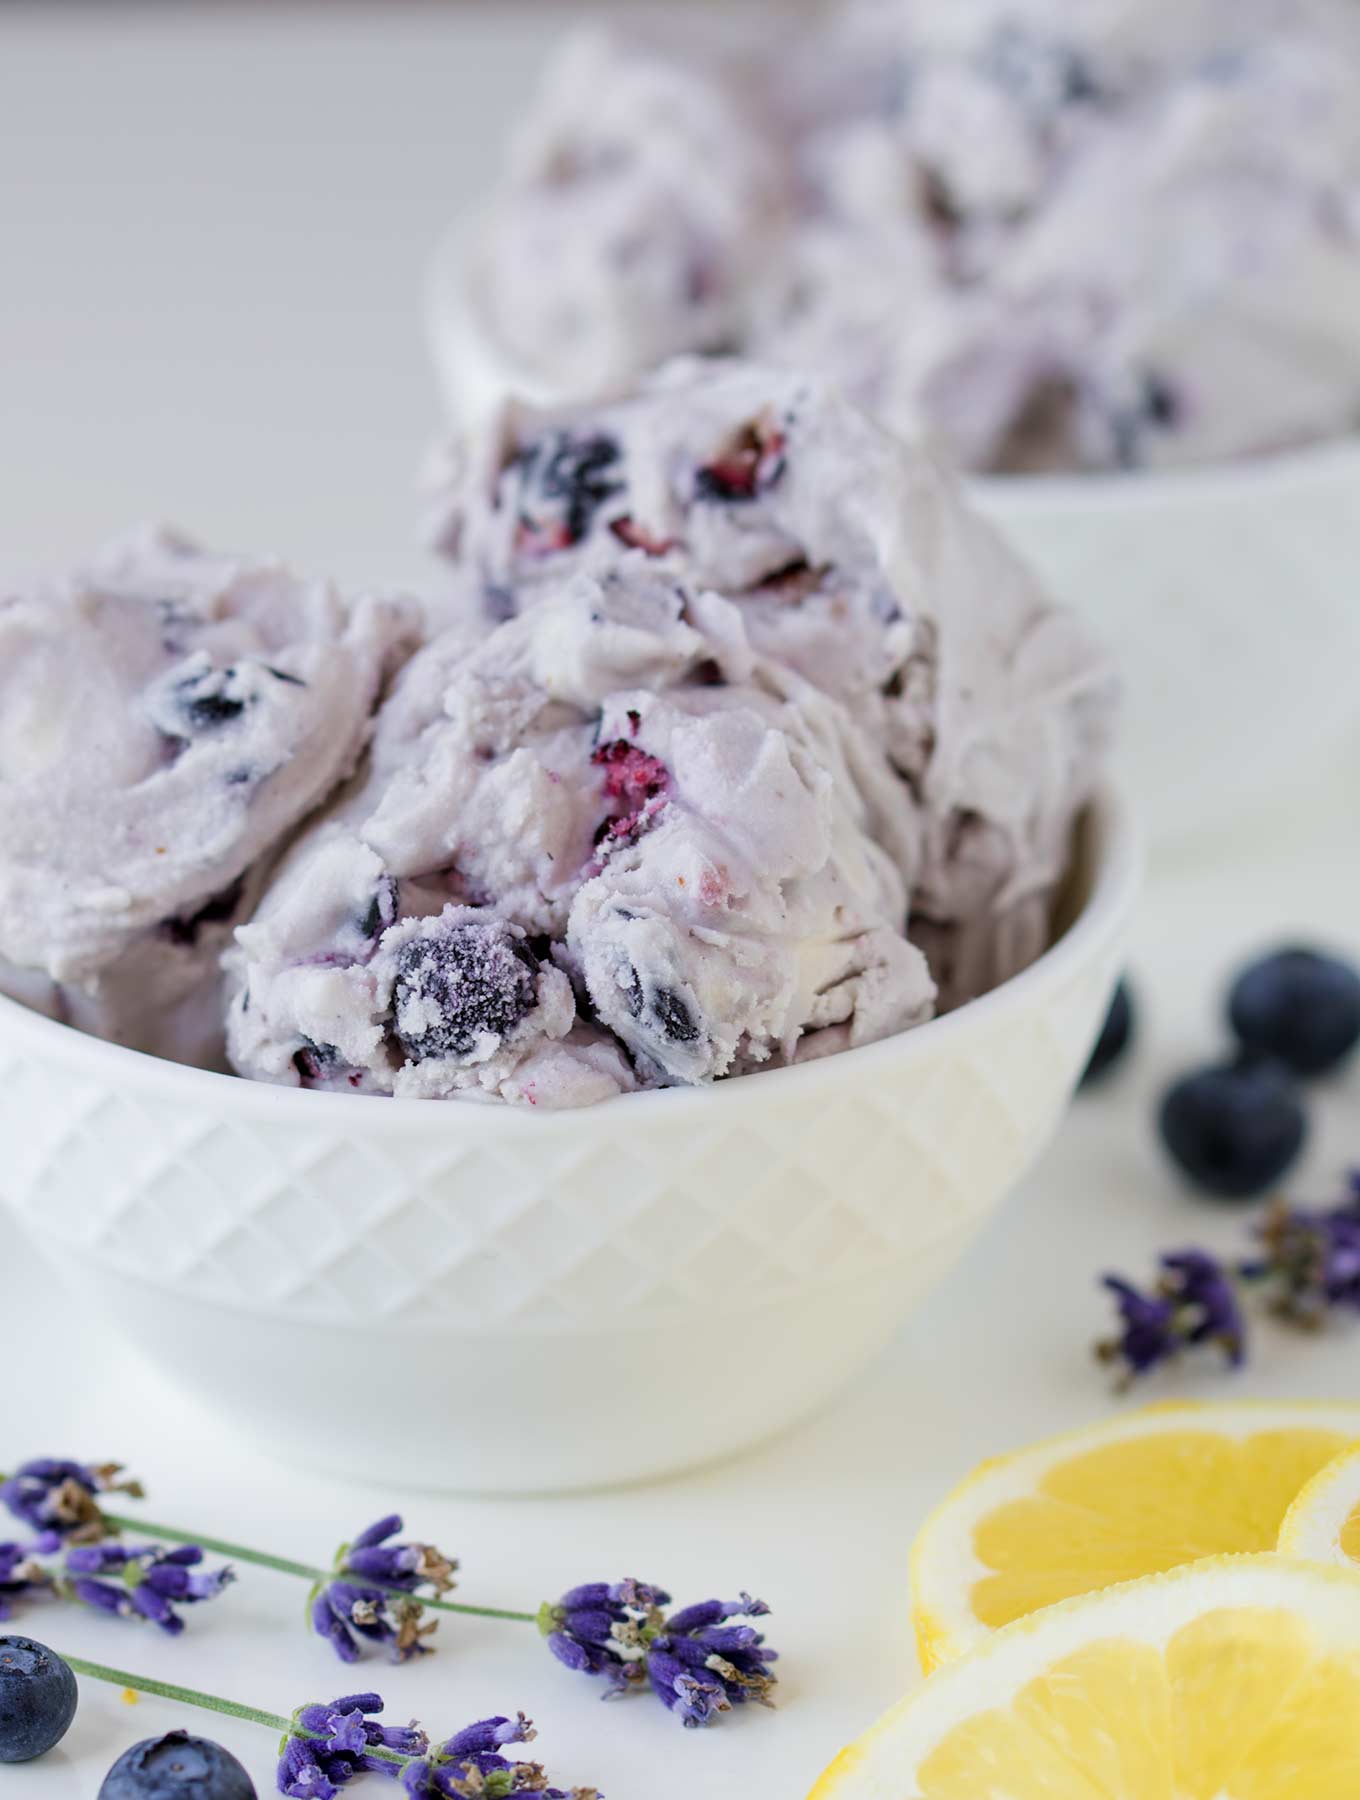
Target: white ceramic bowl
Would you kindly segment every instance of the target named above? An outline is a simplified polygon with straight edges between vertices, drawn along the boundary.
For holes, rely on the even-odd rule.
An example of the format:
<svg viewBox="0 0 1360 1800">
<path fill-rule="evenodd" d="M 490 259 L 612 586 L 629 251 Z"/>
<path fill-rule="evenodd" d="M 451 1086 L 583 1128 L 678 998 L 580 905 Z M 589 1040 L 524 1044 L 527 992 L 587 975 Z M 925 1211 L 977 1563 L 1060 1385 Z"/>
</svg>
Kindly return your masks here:
<svg viewBox="0 0 1360 1800">
<path fill-rule="evenodd" d="M 1118 659 L 1129 695 L 1122 739 L 1127 784 L 1157 846 L 1176 845 L 1304 779 L 1356 719 L 1354 673 L 1360 650 L 1360 439 L 1238 464 L 1166 474 L 976 479 L 969 484 L 977 506 L 1000 525 L 1041 574 L 1053 596 L 1085 614 Z M 458 428 L 481 421 L 511 393 L 547 405 L 567 397 L 507 355 L 477 309 L 464 272 L 470 229 L 451 232 L 434 259 L 426 292 L 427 331 L 451 419 Z"/>
<path fill-rule="evenodd" d="M 957 1258 L 1053 1133 L 1101 1022 L 1119 967 L 1136 887 L 1136 855 L 1124 809 L 1106 799 L 1082 823 L 1067 906 L 1072 922 L 1031 969 L 953 1015 L 868 1048 L 699 1090 L 666 1090 L 547 1116 L 490 1105 L 383 1100 L 269 1087 L 169 1064 L 84 1036 L 0 998 L 0 1187 L 25 1231 L 94 1311 L 180 1382 L 281 1456 L 358 1475 L 380 1466 L 404 1481 L 467 1490 L 534 1492 L 652 1476 L 733 1452 L 821 1408 L 886 1341 L 911 1306 Z"/>
</svg>

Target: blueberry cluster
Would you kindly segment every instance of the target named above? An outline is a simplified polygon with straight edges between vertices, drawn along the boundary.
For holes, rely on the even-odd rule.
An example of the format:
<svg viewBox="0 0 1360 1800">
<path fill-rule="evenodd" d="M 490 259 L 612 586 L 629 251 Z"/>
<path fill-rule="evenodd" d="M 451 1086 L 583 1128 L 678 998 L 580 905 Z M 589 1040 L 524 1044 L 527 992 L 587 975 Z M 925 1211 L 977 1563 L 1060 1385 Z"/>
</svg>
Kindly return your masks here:
<svg viewBox="0 0 1360 1800">
<path fill-rule="evenodd" d="M 1360 1045 L 1360 972 L 1343 960 L 1311 947 L 1280 948 L 1250 963 L 1232 980 L 1225 1011 L 1235 1043 L 1231 1054 L 1181 1075 L 1164 1093 L 1158 1113 L 1161 1137 L 1176 1166 L 1197 1188 L 1226 1200 L 1248 1200 L 1265 1192 L 1293 1166 L 1307 1139 L 1308 1120 L 1299 1084 L 1336 1071 Z M 1121 980 L 1081 1082 L 1084 1088 L 1099 1081 L 1123 1059 L 1134 1038 L 1137 1016 L 1127 980 Z"/>
<path fill-rule="evenodd" d="M 1191 1071 L 1173 1083 L 1162 1100 L 1159 1117 L 1162 1138 L 1177 1167 L 1201 1190 L 1228 1200 L 1252 1199 L 1271 1188 L 1296 1161 L 1307 1138 L 1308 1120 L 1298 1083 L 1328 1074 L 1341 1065 L 1360 1043 L 1360 973 L 1347 963 L 1312 948 L 1288 947 L 1251 963 L 1233 980 L 1226 1011 L 1237 1045 L 1231 1057 Z"/>
</svg>

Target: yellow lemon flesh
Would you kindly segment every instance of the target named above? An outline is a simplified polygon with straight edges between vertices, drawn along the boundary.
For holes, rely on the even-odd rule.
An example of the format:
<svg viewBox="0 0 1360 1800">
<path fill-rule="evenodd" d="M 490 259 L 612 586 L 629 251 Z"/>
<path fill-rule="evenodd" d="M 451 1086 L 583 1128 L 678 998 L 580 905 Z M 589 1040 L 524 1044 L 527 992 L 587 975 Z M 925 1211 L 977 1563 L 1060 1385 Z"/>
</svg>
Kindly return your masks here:
<svg viewBox="0 0 1360 1800">
<path fill-rule="evenodd" d="M 1304 1485 L 1360 1434 L 1360 1406 L 1283 1404 L 1152 1407 L 990 1462 L 950 1495 L 929 1519 L 912 1554 L 913 1615 L 923 1666 L 928 1670 L 982 1642 L 990 1632 L 1059 1601 L 1216 1555 L 1274 1550 L 1286 1513 Z"/>
<path fill-rule="evenodd" d="M 941 1670 L 833 1763 L 813 1789 L 812 1800 L 1355 1800 L 1360 1793 L 1360 1573 L 1267 1555 L 1219 1558 L 1069 1601 L 1004 1628 L 971 1654 Z"/>
</svg>

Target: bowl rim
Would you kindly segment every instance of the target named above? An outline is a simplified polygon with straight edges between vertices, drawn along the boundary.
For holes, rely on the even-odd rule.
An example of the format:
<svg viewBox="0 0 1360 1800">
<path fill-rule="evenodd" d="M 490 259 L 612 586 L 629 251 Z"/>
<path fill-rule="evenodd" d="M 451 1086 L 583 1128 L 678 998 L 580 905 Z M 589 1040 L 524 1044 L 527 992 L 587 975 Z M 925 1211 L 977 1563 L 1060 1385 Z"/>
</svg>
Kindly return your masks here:
<svg viewBox="0 0 1360 1800">
<path fill-rule="evenodd" d="M 1083 814 L 1091 830 L 1092 881 L 1083 905 L 1061 936 L 1029 968 L 953 1012 L 890 1037 L 813 1060 L 699 1088 L 674 1087 L 626 1094 L 594 1106 L 545 1110 L 470 1100 L 464 1104 L 304 1090 L 176 1063 L 83 1033 L 0 994 L 0 1040 L 31 1047 L 33 1055 L 138 1093 L 154 1090 L 163 1098 L 210 1105 L 225 1115 L 321 1129 L 361 1128 L 379 1133 L 457 1129 L 464 1132 L 571 1132 L 623 1123 L 617 1108 L 626 1105 L 629 1124 L 644 1130 L 648 1122 L 701 1126 L 715 1106 L 775 1104 L 858 1078 L 871 1083 L 886 1071 L 919 1062 L 1022 1004 L 1116 936 L 1132 909 L 1142 868 L 1141 840 L 1127 802 L 1109 782 L 1094 795 Z"/>
<path fill-rule="evenodd" d="M 1007 476 L 961 473 L 969 495 L 997 519 L 1054 513 L 1075 514 L 1201 506 L 1215 500 L 1253 500 L 1264 489 L 1306 485 L 1339 477 L 1360 484 L 1360 432 L 1225 460 L 1143 471 L 1099 471 Z M 481 312 L 469 275 L 468 258 L 486 209 L 475 210 L 445 230 L 429 259 L 424 286 L 424 308 L 427 343 L 455 432 L 453 393 L 460 380 L 459 367 L 473 353 L 498 389 L 533 405 L 552 407 L 568 403 L 551 380 L 535 374 L 496 340 Z M 461 344 L 461 355 L 449 354 L 450 331 Z"/>
</svg>

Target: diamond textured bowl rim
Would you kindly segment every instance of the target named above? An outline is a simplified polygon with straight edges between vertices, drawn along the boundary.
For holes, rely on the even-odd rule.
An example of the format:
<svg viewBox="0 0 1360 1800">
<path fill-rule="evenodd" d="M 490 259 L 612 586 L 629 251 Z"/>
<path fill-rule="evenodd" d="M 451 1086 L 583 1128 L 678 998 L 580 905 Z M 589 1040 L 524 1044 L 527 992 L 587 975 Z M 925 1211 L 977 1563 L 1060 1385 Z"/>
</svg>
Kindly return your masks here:
<svg viewBox="0 0 1360 1800">
<path fill-rule="evenodd" d="M 952 1012 L 873 1043 L 699 1087 L 672 1087 L 625 1094 L 589 1107 L 544 1109 L 486 1101 L 444 1101 L 330 1093 L 262 1082 L 176 1063 L 89 1035 L 0 995 L 0 1031 L 11 1041 L 30 1040 L 46 1062 L 66 1062 L 79 1071 L 117 1077 L 132 1089 L 179 1090 L 186 1101 L 210 1100 L 225 1112 L 283 1120 L 293 1125 L 354 1123 L 358 1116 L 376 1132 L 403 1131 L 418 1121 L 427 1129 L 438 1116 L 448 1116 L 450 1131 L 569 1131 L 585 1117 L 641 1127 L 663 1107 L 670 1122 L 686 1108 L 707 1114 L 715 1107 L 790 1097 L 800 1085 L 811 1094 L 833 1075 L 871 1082 L 890 1071 L 895 1080 L 904 1065 L 929 1057 L 983 1019 L 1018 1004 L 1067 964 L 1084 961 L 1088 947 L 1118 930 L 1142 866 L 1141 840 L 1128 806 L 1115 787 L 1107 783 L 1089 804 L 1081 822 L 1089 834 L 1090 883 L 1079 909 L 1047 950 L 1028 968 Z"/>
</svg>

